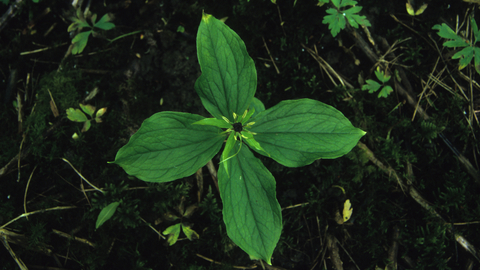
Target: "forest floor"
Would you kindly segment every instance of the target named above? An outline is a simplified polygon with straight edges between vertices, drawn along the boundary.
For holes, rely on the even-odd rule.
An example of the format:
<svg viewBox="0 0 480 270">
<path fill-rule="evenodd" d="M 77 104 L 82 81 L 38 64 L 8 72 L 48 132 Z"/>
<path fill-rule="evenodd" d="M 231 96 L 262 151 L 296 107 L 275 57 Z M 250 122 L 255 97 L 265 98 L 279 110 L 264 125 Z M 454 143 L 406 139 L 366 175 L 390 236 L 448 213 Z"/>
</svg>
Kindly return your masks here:
<svg viewBox="0 0 480 270">
<path fill-rule="evenodd" d="M 186 112 L 209 116 L 194 89 L 195 82 L 201 73 L 197 58 L 196 35 L 203 11 L 225 21 L 243 40 L 257 70 L 258 83 L 255 96 L 269 108 L 283 100 L 309 98 L 329 104 L 343 113 L 354 126 L 368 132 L 350 153 L 338 159 L 316 161 L 306 167 L 286 168 L 266 157 L 258 156 L 276 179 L 277 198 L 282 208 L 283 230 L 270 265 L 262 264 L 268 269 L 480 269 L 480 177 L 479 173 L 480 51 L 480 32 L 475 22 L 480 3 L 476 1 L 359 1 L 337 0 L 280 1 L 256 0 L 225 1 L 163 0 L 141 1 L 78 1 L 75 6 L 66 1 L 0 0 L 0 107 L 0 241 L 0 269 L 203 269 L 262 268 L 261 262 L 252 260 L 228 238 L 222 218 L 222 204 L 216 183 L 219 155 L 192 176 L 166 183 L 147 183 L 127 174 L 120 166 L 109 163 L 148 117 L 160 111 Z M 353 27 L 351 20 L 334 36 L 324 20 L 328 9 L 348 13 L 349 6 L 335 8 L 338 3 L 355 4 L 370 25 Z M 174 245 L 169 246 L 162 231 L 179 222 L 190 225 L 200 238 L 190 242 L 182 233 Z M 100 211 L 113 202 L 120 202 L 115 214 L 97 229 L 96 224 Z M 70 24 L 83 19 L 89 24 L 96 13 L 98 22 L 105 14 L 115 27 L 108 24 L 72 29 Z M 67 117 L 67 111 L 79 111 L 85 104 L 96 113 L 74 123 Z M 346 198 L 352 203 L 353 213 L 346 223 L 341 219 Z M 363 90 L 368 80 L 377 81 L 382 89 L 376 92 Z M 190 205 L 197 210 L 190 216 L 182 218 L 182 211 Z M 376 73 L 391 77 L 382 83 Z M 88 38 L 79 34 L 94 29 Z M 409 4 L 413 10 L 412 16 L 406 9 Z"/>
</svg>

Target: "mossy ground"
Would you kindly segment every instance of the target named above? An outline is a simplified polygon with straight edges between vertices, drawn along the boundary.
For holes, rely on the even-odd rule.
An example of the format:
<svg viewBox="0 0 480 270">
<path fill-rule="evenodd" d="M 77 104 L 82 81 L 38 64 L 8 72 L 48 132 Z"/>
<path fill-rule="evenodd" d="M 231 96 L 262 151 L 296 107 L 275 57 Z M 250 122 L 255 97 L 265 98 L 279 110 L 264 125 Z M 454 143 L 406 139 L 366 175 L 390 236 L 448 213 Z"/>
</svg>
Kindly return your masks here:
<svg viewBox="0 0 480 270">
<path fill-rule="evenodd" d="M 319 160 L 303 168 L 286 168 L 265 157 L 261 159 L 277 180 L 277 197 L 283 209 L 284 229 L 273 258 L 274 266 L 289 269 L 332 269 L 332 255 L 327 247 L 327 235 L 336 237 L 343 268 L 384 269 L 389 263 L 389 251 L 396 239 L 398 269 L 460 269 L 472 264 L 478 270 L 480 262 L 455 240 L 454 234 L 461 234 L 479 249 L 480 223 L 479 186 L 440 136 L 444 136 L 478 171 L 479 125 L 470 112 L 479 110 L 479 90 L 475 83 L 479 77 L 472 65 L 458 73 L 458 65 L 432 27 L 445 21 L 455 28 L 457 15 L 460 23 L 479 7 L 460 1 L 430 1 L 423 15 L 408 17 L 403 1 L 358 1 L 372 25 L 370 31 L 377 42 L 376 53 L 383 55 L 386 51 L 379 45 L 382 37 L 391 45 L 398 40 L 395 60 L 386 60 L 390 71 L 402 65 L 419 104 L 430 116 L 429 120 L 412 119 L 415 109 L 396 90 L 386 99 L 362 90 L 359 78 L 374 79 L 374 66 L 345 29 L 334 39 L 323 21 L 326 7 L 318 7 L 316 1 L 279 1 L 275 4 L 268 0 L 214 1 L 161 1 L 92 2 L 91 11 L 101 16 L 107 12 L 114 13 L 116 28 L 101 33 L 109 39 L 137 30 L 145 31 L 110 43 L 106 39 L 90 37 L 85 50 L 80 56 L 64 57 L 71 40 L 67 30 L 72 9 L 65 1 L 24 2 L 20 11 L 0 33 L 0 65 L 2 80 L 1 104 L 0 167 L 5 169 L 0 176 L 0 226 L 26 212 L 68 206 L 77 208 L 42 212 L 13 222 L 5 228 L 22 236 L 16 244 L 10 242 L 11 251 L 29 267 L 59 267 L 65 269 L 229 269 L 233 266 L 251 266 L 253 261 L 228 239 L 222 219 L 220 198 L 207 169 L 203 169 L 203 193 L 199 203 L 196 175 L 165 184 L 147 184 L 129 176 L 119 167 L 108 163 L 147 117 L 158 111 L 180 111 L 208 115 L 192 87 L 200 72 L 196 58 L 195 37 L 203 9 L 218 18 L 228 17 L 227 23 L 244 41 L 256 65 L 258 76 L 257 97 L 270 107 L 285 99 L 312 98 L 334 106 L 368 134 L 361 140 L 381 162 L 414 187 L 448 225 L 424 209 L 399 184 L 393 175 L 384 172 L 358 147 L 344 157 L 333 160 Z M 172 220 L 181 202 L 186 206 L 198 203 L 200 208 L 187 220 L 201 237 L 193 242 L 183 239 L 171 247 L 157 234 L 176 222 Z M 93 123 L 89 132 L 81 133 L 82 124 L 66 120 L 66 108 L 77 108 L 96 87 L 99 93 L 86 104 L 108 108 L 102 123 Z M 315 47 L 322 58 L 354 88 L 345 88 L 335 79 L 336 86 L 306 49 Z M 114 216 L 96 231 L 95 224 L 98 212 L 109 203 L 122 200 Z M 353 203 L 353 216 L 349 222 L 339 225 L 334 219 L 347 197 Z M 0 252 L 1 269 L 15 269 L 17 264 L 5 247 Z M 105 192 L 94 191 L 63 159 L 67 160 L 90 182 Z M 21 124 L 13 103 L 18 92 L 22 101 Z M 17 73 L 15 88 L 8 90 L 9 76 L 15 69 Z M 445 66 L 447 70 L 438 77 L 442 84 L 435 85 L 430 82 Z M 61 116 L 55 117 L 49 104 L 53 98 Z M 53 47 L 39 53 L 19 54 L 45 47 Z M 7 165 L 21 151 L 23 158 Z M 74 239 L 61 236 L 58 231 L 78 238 Z M 78 140 L 71 139 L 75 132 L 81 135 Z M 197 255 L 221 262 L 216 264 Z M 47 8 L 51 9 L 44 17 L 40 16 Z M 334 185 L 344 187 L 345 195 Z M 176 32 L 181 25 L 186 32 Z M 212 163 L 218 165 L 218 156 Z"/>
</svg>

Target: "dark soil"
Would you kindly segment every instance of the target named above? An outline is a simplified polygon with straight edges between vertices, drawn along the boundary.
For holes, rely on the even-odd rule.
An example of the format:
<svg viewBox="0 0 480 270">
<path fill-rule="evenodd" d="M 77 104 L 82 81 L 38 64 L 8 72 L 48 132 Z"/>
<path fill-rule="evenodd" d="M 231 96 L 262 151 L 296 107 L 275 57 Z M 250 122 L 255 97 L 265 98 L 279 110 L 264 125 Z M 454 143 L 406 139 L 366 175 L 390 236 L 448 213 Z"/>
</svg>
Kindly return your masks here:
<svg viewBox="0 0 480 270">
<path fill-rule="evenodd" d="M 473 62 L 459 71 L 459 60 L 451 57 L 462 48 L 447 48 L 432 26 L 445 23 L 472 43 L 472 26 L 469 18 L 477 13 L 478 4 L 459 1 L 427 1 L 425 12 L 416 16 L 407 15 L 404 1 L 357 1 L 372 26 L 368 28 L 373 44 L 364 30 L 348 26 L 335 37 L 322 21 L 331 3 L 318 7 L 318 1 L 279 1 L 275 4 L 268 0 L 212 1 L 84 1 L 81 12 L 87 7 L 100 18 L 107 13 L 114 15 L 115 28 L 92 35 L 82 53 L 73 56 L 69 51 L 74 35 L 66 31 L 75 12 L 70 2 L 58 1 L 2 0 L 0 4 L 0 53 L 1 100 L 0 157 L 0 235 L 4 248 L 0 248 L 0 269 L 18 269 L 23 262 L 28 269 L 230 269 L 234 267 L 262 267 L 228 239 L 222 219 L 222 204 L 210 171 L 205 167 L 196 175 L 168 183 L 146 183 L 126 174 L 119 166 L 108 163 L 148 117 L 159 111 L 179 111 L 209 116 L 194 89 L 194 83 L 200 75 L 195 42 L 202 11 L 218 18 L 228 17 L 226 22 L 244 41 L 257 69 L 258 83 L 256 95 L 268 108 L 285 99 L 311 98 L 334 106 L 367 134 L 348 155 L 334 160 L 319 160 L 302 168 L 286 168 L 267 158 L 259 157 L 276 178 L 278 199 L 283 209 L 284 228 L 269 269 L 457 269 L 480 269 L 480 216 L 478 160 L 480 152 L 479 143 L 480 79 Z M 183 218 L 201 237 L 191 242 L 181 233 L 179 242 L 171 246 L 159 235 L 169 226 L 177 223 L 178 209 L 195 204 L 200 207 L 190 218 Z M 80 103 L 107 109 L 101 123 L 94 122 L 89 130 L 81 133 L 83 124 L 67 120 L 66 109 L 78 109 Z M 386 99 L 361 89 L 367 79 L 377 80 L 374 73 L 377 67 L 393 76 L 388 84 L 395 90 Z M 96 230 L 97 216 L 104 207 L 115 201 L 122 202 L 113 217 Z M 353 214 L 348 223 L 337 222 L 346 198 L 352 202 Z M 113 41 L 109 40 L 135 31 L 142 31 Z M 410 1 L 416 10 L 424 3 Z M 211 161 L 218 170 L 219 156 Z M 8 8 L 17 6 L 9 17 Z"/>
</svg>

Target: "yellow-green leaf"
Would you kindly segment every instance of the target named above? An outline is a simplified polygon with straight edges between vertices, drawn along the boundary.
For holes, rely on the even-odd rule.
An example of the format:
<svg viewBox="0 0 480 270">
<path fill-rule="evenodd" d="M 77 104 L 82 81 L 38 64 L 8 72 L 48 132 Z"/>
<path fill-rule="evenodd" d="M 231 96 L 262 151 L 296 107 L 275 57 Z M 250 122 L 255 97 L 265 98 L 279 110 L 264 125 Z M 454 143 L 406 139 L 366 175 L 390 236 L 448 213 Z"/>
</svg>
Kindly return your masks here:
<svg viewBox="0 0 480 270">
<path fill-rule="evenodd" d="M 85 114 L 79 109 L 70 108 L 66 110 L 67 116 L 68 119 L 75 122 L 84 122 L 88 120 Z"/>
<path fill-rule="evenodd" d="M 167 240 L 170 246 L 176 243 L 178 239 L 180 232 L 180 230 L 181 224 L 179 223 L 169 227 L 165 230 L 161 234 L 168 235 Z"/>
<path fill-rule="evenodd" d="M 347 222 L 350 218 L 353 212 L 353 207 L 352 209 L 350 201 L 351 200 L 347 199 L 344 204 L 343 213 L 343 222 Z"/>
<path fill-rule="evenodd" d="M 95 112 L 95 107 L 91 105 L 79 104 L 81 109 L 82 109 L 82 111 L 86 113 L 90 116 L 92 117 L 94 112 Z"/>
<path fill-rule="evenodd" d="M 423 4 L 415 13 L 415 15 L 419 15 L 423 13 L 428 6 L 428 4 Z"/>
<path fill-rule="evenodd" d="M 415 14 L 415 12 L 413 7 L 408 1 L 406 4 L 406 9 L 409 15 L 414 16 Z"/>
<path fill-rule="evenodd" d="M 182 226 L 181 226 L 184 233 L 187 237 L 188 239 L 192 241 L 198 239 L 199 237 L 198 233 L 197 233 L 193 230 L 192 230 L 190 226 L 187 226 L 182 224 Z"/>
<path fill-rule="evenodd" d="M 96 114 L 95 121 L 98 123 L 102 122 L 101 117 L 106 113 L 107 109 L 107 107 L 106 107 L 99 109 Z"/>
<path fill-rule="evenodd" d="M 417 16 L 423 13 L 428 6 L 428 4 L 423 4 L 416 12 L 413 7 L 410 3 L 411 2 L 407 2 L 406 4 L 406 8 L 409 15 L 412 16 Z"/>
<path fill-rule="evenodd" d="M 91 125 L 91 121 L 89 120 L 85 122 L 83 127 L 81 131 L 82 132 L 86 132 L 90 129 Z"/>
</svg>

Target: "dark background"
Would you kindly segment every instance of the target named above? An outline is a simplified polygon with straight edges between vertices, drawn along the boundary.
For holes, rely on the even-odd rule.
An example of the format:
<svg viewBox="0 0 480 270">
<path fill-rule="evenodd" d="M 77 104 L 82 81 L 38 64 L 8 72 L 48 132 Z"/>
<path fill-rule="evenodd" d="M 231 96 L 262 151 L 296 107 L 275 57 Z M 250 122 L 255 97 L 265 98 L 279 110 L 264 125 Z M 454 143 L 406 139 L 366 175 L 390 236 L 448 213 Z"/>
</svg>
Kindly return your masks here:
<svg viewBox="0 0 480 270">
<path fill-rule="evenodd" d="M 478 13 L 478 5 L 459 1 L 427 1 L 428 7 L 422 15 L 408 16 L 404 1 L 358 1 L 372 26 L 368 28 L 376 44 L 372 46 L 362 28 L 356 30 L 381 61 L 371 61 L 354 36 L 354 28 L 348 27 L 333 38 L 323 19 L 332 3 L 319 7 L 316 1 L 279 1 L 275 4 L 268 0 L 235 1 L 92 1 L 88 8 L 100 18 L 106 13 L 113 14 L 116 27 L 108 31 L 99 30 L 97 37 L 90 37 L 84 51 L 78 55 L 66 55 L 74 35 L 66 32 L 75 10 L 68 1 L 41 1 L 37 3 L 26 0 L 20 2 L 14 17 L 2 23 L 0 35 L 0 227 L 24 213 L 45 209 L 54 209 L 23 217 L 2 228 L 17 235 L 9 238 L 2 233 L 12 252 L 31 269 L 229 269 L 233 266 L 251 266 L 256 264 L 227 237 L 221 214 L 221 201 L 208 169 L 204 167 L 200 174 L 164 184 L 146 183 L 129 176 L 118 166 L 108 163 L 148 117 L 159 111 L 182 111 L 208 116 L 193 88 L 200 71 L 196 54 L 195 39 L 202 11 L 223 19 L 243 40 L 257 67 L 258 83 L 256 95 L 268 108 L 285 99 L 312 98 L 334 106 L 367 134 L 361 140 L 385 167 L 378 166 L 359 146 L 343 157 L 333 160 L 319 160 L 302 168 L 286 168 L 267 158 L 259 157 L 276 178 L 278 199 L 283 209 L 284 230 L 273 256 L 273 269 L 332 269 L 334 258 L 341 259 L 344 269 L 385 269 L 395 259 L 397 269 L 479 269 L 480 261 L 455 240 L 459 234 L 478 247 L 480 242 L 478 169 L 479 123 L 473 112 L 480 110 L 478 77 L 472 64 L 459 71 L 458 60 L 450 59 L 456 49 L 441 46 L 444 42 L 431 27 L 445 22 L 467 40 L 472 40 L 469 16 Z M 192 225 L 201 238 L 189 242 L 182 233 L 176 245 L 169 246 L 157 233 L 180 221 L 179 208 L 197 204 L 197 212 L 181 221 Z M 81 133 L 82 125 L 66 119 L 67 108 L 79 108 L 79 102 L 108 108 L 102 123 L 93 123 L 89 131 Z M 376 63 L 393 76 L 389 83 L 395 91 L 385 99 L 361 90 L 364 80 L 375 78 Z M 314 49 L 351 87 L 343 87 L 334 75 L 334 83 L 307 50 Z M 115 215 L 96 231 L 95 223 L 100 210 L 114 201 L 122 201 Z M 345 224 L 336 223 L 335 214 L 341 212 L 346 198 L 352 202 L 354 216 Z M 0 268 L 16 270 L 17 264 L 5 245 L 0 250 Z M 410 94 L 431 118 L 425 119 L 418 112 L 412 121 L 416 106 L 397 88 L 411 84 Z M 91 183 L 105 192 L 94 191 L 63 159 L 67 160 Z M 417 190 L 424 200 L 424 207 L 412 198 L 411 188 Z M 107 40 L 139 30 L 143 33 L 127 36 L 111 43 Z M 463 155 L 474 167 L 469 172 L 458 155 Z M 4 14 L 13 3 L 0 4 L 0 14 Z M 60 115 L 55 117 L 50 104 L 53 99 Z M 403 79 L 395 76 L 400 69 L 406 73 Z M 99 92 L 91 99 L 85 100 L 95 89 Z M 417 10 L 423 2 L 411 2 Z M 21 108 L 13 104 L 19 96 Z M 211 160 L 218 169 L 219 158 Z M 386 54 L 390 47 L 396 57 Z M 76 238 L 61 236 L 59 231 Z M 337 239 L 328 246 L 327 239 Z M 409 186 L 402 185 L 395 175 Z M 56 209 L 69 206 L 77 208 Z"/>
</svg>

